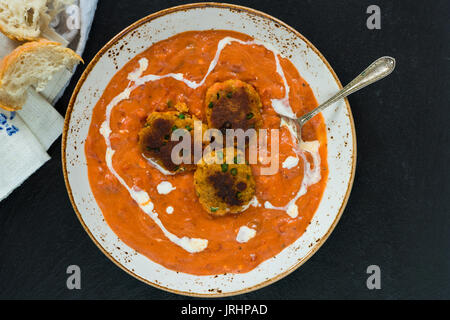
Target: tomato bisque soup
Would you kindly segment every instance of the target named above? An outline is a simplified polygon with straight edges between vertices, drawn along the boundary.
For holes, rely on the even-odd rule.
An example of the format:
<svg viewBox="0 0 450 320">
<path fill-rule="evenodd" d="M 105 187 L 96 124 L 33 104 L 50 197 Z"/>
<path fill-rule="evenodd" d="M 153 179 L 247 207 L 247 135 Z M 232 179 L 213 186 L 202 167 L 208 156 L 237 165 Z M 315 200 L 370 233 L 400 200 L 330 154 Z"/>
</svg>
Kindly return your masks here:
<svg viewBox="0 0 450 320">
<path fill-rule="evenodd" d="M 85 146 L 90 186 L 107 223 L 124 243 L 164 267 L 181 272 L 198 275 L 248 272 L 264 261 L 271 258 L 298 239 L 305 231 L 317 209 L 326 185 L 328 175 L 326 129 L 322 115 L 318 115 L 304 126 L 301 137 L 297 137 L 290 122 L 280 115 L 298 117 L 318 106 L 311 89 L 291 62 L 269 45 L 237 32 L 212 30 L 181 33 L 153 45 L 130 61 L 115 74 L 93 110 L 92 120 Z M 261 175 L 261 169 L 269 164 L 250 164 L 255 183 L 255 195 L 247 209 L 239 213 L 215 217 L 207 213 L 200 203 L 194 188 L 194 171 L 173 174 L 166 172 L 144 157 L 138 143 L 138 135 L 150 113 L 157 111 L 163 112 L 173 110 L 173 104 L 184 103 L 188 108 L 187 114 L 205 122 L 205 93 L 211 85 L 235 78 L 253 86 L 261 98 L 262 129 L 279 129 L 279 153 L 275 159 L 280 169 L 272 175 Z"/>
</svg>

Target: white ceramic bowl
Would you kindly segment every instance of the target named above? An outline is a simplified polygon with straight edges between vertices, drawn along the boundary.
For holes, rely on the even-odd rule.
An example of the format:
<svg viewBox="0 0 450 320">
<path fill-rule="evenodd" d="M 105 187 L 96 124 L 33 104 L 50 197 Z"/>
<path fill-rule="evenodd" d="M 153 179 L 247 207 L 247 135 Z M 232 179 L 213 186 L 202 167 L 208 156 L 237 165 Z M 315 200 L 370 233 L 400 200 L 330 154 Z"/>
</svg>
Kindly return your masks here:
<svg viewBox="0 0 450 320">
<path fill-rule="evenodd" d="M 93 109 L 114 74 L 136 55 L 155 43 L 181 32 L 192 30 L 225 29 L 241 32 L 274 45 L 285 57 L 289 57 L 302 76 L 310 85 L 319 103 L 324 101 L 341 88 L 339 80 L 329 64 L 316 48 L 297 31 L 280 21 L 266 14 L 247 8 L 226 4 L 202 3 L 175 7 L 151 15 L 135 23 L 120 33 L 103 47 L 86 69 L 74 91 L 66 116 L 63 135 L 62 152 L 63 169 L 68 192 L 75 211 L 83 226 L 97 246 L 115 263 L 128 273 L 150 285 L 179 294 L 199 296 L 225 296 L 249 292 L 274 282 L 292 272 L 313 255 L 324 242 L 337 224 L 347 202 L 353 181 L 356 159 L 356 146 L 354 126 L 350 108 L 346 99 L 324 113 L 327 129 L 329 175 L 326 189 L 311 224 L 300 238 L 273 258 L 269 259 L 248 273 L 211 276 L 198 276 L 172 271 L 148 259 L 123 243 L 107 225 L 91 191 L 88 179 L 84 144 L 87 136 Z"/>
</svg>

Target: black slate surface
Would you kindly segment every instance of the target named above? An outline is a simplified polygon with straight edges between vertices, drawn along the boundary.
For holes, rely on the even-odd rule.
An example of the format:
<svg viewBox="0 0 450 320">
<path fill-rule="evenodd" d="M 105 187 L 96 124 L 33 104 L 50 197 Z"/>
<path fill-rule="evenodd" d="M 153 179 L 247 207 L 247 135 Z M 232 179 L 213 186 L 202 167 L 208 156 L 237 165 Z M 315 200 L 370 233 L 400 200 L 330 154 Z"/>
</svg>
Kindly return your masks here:
<svg viewBox="0 0 450 320">
<path fill-rule="evenodd" d="M 450 109 L 449 105 L 450 65 L 450 1 L 369 1 L 365 0 L 327 1 L 323 0 L 285 1 L 266 0 L 262 1 L 229 1 L 263 11 L 282 20 L 297 29 L 318 47 L 334 68 L 343 83 L 347 83 L 378 56 L 391 55 L 397 59 L 397 69 L 390 77 L 354 95 L 349 98 L 355 120 L 358 144 L 358 155 L 356 177 L 348 205 L 339 224 L 323 247 L 305 264 L 291 275 L 268 287 L 235 298 L 242 299 L 322 299 L 342 298 L 371 299 L 450 298 L 450 210 L 449 137 Z M 49 150 L 52 159 L 0 204 L 0 298 L 115 299 L 180 299 L 184 297 L 165 292 L 146 285 L 128 275 L 113 264 L 94 245 L 78 221 L 71 207 L 65 188 L 61 167 L 59 139 Z M 120 1 L 100 0 L 96 16 L 83 58 L 89 62 L 100 48 L 118 32 L 136 20 L 156 11 L 183 3 L 182 1 L 140 0 Z M 66 267 L 73 264 L 80 265 L 82 272 L 82 290 L 66 289 Z M 380 5 L 382 14 L 382 30 L 366 29 L 366 8 L 372 4 Z M 379 265 L 382 273 L 382 290 L 366 289 L 366 267 L 372 264 Z M 57 105 L 58 111 L 64 114 L 72 91 L 84 67 L 77 71 L 67 92 Z"/>
</svg>

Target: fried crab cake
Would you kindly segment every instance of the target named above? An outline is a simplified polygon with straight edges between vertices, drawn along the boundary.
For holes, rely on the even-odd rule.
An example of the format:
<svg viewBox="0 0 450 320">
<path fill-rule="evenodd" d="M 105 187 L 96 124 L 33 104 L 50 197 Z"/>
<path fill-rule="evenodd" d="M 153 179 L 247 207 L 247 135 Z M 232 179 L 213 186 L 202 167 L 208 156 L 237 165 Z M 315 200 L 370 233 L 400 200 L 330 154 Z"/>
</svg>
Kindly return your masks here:
<svg viewBox="0 0 450 320">
<path fill-rule="evenodd" d="M 240 80 L 228 80 L 223 82 L 214 84 L 207 89 L 205 100 L 205 112 L 208 125 L 211 128 L 216 128 L 220 130 L 224 133 L 226 129 L 241 129 L 246 130 L 250 128 L 257 129 L 261 128 L 262 124 L 262 118 L 260 110 L 262 106 L 259 95 L 253 86 Z"/>
<path fill-rule="evenodd" d="M 233 148 L 231 152 L 236 156 L 229 161 L 222 160 L 226 157 L 226 149 L 215 152 L 214 151 L 205 156 L 198 164 L 194 176 L 194 186 L 200 202 L 207 212 L 214 216 L 222 216 L 228 213 L 238 213 L 243 211 L 247 208 L 255 193 L 255 182 L 252 172 L 251 167 L 240 159 L 245 159 L 243 153 Z"/>
<path fill-rule="evenodd" d="M 185 113 L 177 111 L 169 111 L 167 112 L 152 112 L 148 117 L 144 126 L 139 133 L 139 144 L 141 152 L 146 159 L 154 162 L 163 169 L 168 171 L 172 174 L 179 173 L 186 171 L 195 170 L 195 164 L 193 163 L 194 123 L 196 119 Z M 172 160 L 172 149 L 184 138 L 180 138 L 180 141 L 171 141 L 171 134 L 177 129 L 185 129 L 189 131 L 191 135 L 191 164 L 175 164 Z M 202 124 L 204 132 L 206 126 Z"/>
</svg>

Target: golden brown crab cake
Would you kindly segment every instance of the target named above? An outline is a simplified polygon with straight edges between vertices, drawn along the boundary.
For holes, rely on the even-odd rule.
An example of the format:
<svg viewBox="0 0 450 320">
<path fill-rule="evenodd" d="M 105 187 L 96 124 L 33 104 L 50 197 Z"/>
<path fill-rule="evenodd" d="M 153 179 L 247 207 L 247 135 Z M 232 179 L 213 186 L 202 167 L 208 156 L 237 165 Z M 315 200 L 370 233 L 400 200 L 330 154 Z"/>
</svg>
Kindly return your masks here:
<svg viewBox="0 0 450 320">
<path fill-rule="evenodd" d="M 205 113 L 209 128 L 216 128 L 224 132 L 227 129 L 241 129 L 246 130 L 250 128 L 259 129 L 262 125 L 261 109 L 262 105 L 259 95 L 253 86 L 245 82 L 238 80 L 228 80 L 223 82 L 214 84 L 207 89 L 205 100 Z"/>
<path fill-rule="evenodd" d="M 195 164 L 193 163 L 194 121 L 198 120 L 185 113 L 174 111 L 166 112 L 153 112 L 148 116 L 145 124 L 139 133 L 139 144 L 142 154 L 148 159 L 153 161 L 164 169 L 172 173 L 179 173 L 191 170 L 195 170 Z M 181 141 L 171 141 L 171 134 L 177 129 L 185 129 L 189 131 L 191 135 L 191 164 L 175 164 L 172 160 L 172 149 Z M 208 128 L 202 123 L 203 132 Z"/>
<path fill-rule="evenodd" d="M 222 216 L 228 213 L 238 213 L 244 211 L 248 206 L 255 194 L 255 182 L 250 165 L 239 159 L 245 159 L 243 153 L 231 147 L 234 157 L 227 161 L 223 160 L 227 155 L 226 148 L 216 152 L 213 151 L 204 157 L 198 164 L 194 176 L 194 186 L 200 202 L 207 212 L 214 216 Z"/>
</svg>

